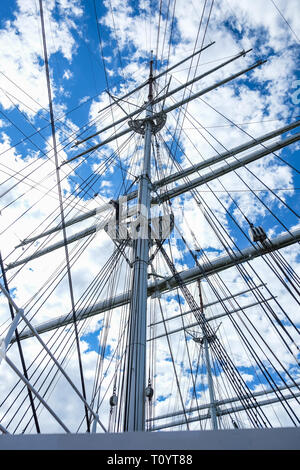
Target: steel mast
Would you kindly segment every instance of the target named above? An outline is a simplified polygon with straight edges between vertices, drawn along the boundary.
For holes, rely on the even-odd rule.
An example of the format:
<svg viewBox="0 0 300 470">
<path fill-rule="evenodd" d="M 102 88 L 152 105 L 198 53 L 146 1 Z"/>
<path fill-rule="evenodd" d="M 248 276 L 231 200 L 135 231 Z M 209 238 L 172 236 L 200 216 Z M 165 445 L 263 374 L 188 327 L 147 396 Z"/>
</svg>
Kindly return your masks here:
<svg viewBox="0 0 300 470">
<path fill-rule="evenodd" d="M 153 113 L 153 58 L 151 53 L 149 83 L 148 100 L 146 108 L 146 116 L 142 123 L 144 130 L 144 150 L 142 172 L 139 179 L 138 192 L 137 218 L 136 235 L 133 241 L 133 265 L 132 294 L 130 304 L 130 310 L 129 331 L 127 349 L 127 371 L 125 393 L 124 431 L 145 431 L 145 385 L 146 351 L 147 307 L 147 297 L 149 250 L 150 244 L 148 233 L 148 226 L 150 217 L 151 201 L 151 144 L 153 129 L 153 123 L 152 119 Z"/>
</svg>

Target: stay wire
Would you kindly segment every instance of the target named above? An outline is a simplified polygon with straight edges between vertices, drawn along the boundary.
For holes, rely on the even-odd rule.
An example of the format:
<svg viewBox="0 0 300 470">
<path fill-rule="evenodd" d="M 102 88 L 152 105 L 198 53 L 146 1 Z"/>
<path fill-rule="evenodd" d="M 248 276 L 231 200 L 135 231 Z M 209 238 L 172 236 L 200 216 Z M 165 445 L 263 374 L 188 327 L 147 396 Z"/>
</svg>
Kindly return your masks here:
<svg viewBox="0 0 300 470">
<path fill-rule="evenodd" d="M 189 426 L 188 422 L 187 413 L 181 391 L 180 384 L 178 378 L 178 374 L 176 368 L 175 359 L 174 361 L 173 353 L 170 342 L 169 336 L 168 334 L 164 315 L 163 310 L 160 299 L 158 299 L 160 313 L 163 320 L 164 330 L 165 328 L 166 337 L 171 359 L 175 377 L 177 388 L 179 394 L 181 405 L 185 419 L 187 428 L 189 431 Z"/>
<path fill-rule="evenodd" d="M 173 32 L 173 30 L 175 22 L 175 16 L 176 4 L 176 0 L 173 0 L 173 8 L 171 24 L 171 28 L 169 37 L 168 42 L 168 53 L 166 62 L 165 66 L 168 67 L 170 58 L 171 48 Z M 168 76 L 167 78 L 167 74 L 165 77 L 165 85 L 166 87 Z"/>
<path fill-rule="evenodd" d="M 56 135 L 53 110 L 49 68 L 48 61 L 48 55 L 47 51 L 46 38 L 42 0 L 39 0 L 41 23 L 43 42 L 44 57 L 48 92 L 49 105 L 51 124 L 52 136 L 56 170 L 57 185 L 59 197 L 59 202 L 63 235 L 65 249 L 65 253 L 69 287 L 70 297 L 72 308 L 73 320 L 75 332 L 75 337 L 77 349 L 81 384 L 83 396 L 86 401 L 86 394 L 85 385 L 79 340 L 75 309 L 74 293 L 72 280 L 70 266 L 69 253 L 67 243 L 67 237 L 63 204 L 61 184 L 60 178 L 59 165 L 56 142 Z M 84 405 L 88 432 L 90 432 L 90 427 L 88 417 L 88 411 L 86 405 Z"/>
<path fill-rule="evenodd" d="M 163 41 L 161 49 L 161 53 L 160 64 L 164 63 L 163 62 L 163 59 L 165 43 L 167 31 L 168 24 L 169 18 L 169 13 L 171 0 L 168 0 L 168 3 L 166 16 L 164 32 Z"/>
<path fill-rule="evenodd" d="M 42 151 L 31 139 L 31 136 L 26 136 L 26 134 L 6 115 L 1 111 L 1 112 L 4 116 L 13 126 L 17 128 L 19 132 L 23 134 L 26 137 L 21 142 L 28 140 L 45 156 L 51 161 L 51 160 L 48 156 L 48 154 L 52 149 L 46 152 Z M 47 138 L 42 135 L 41 130 L 36 128 L 31 121 L 19 108 L 10 98 L 8 98 L 11 102 L 15 108 L 36 131 L 33 135 L 39 134 L 45 141 L 47 144 Z M 67 139 L 73 135 L 74 134 L 75 134 L 74 130 L 72 129 L 67 125 L 63 123 L 66 127 L 72 131 L 72 133 L 71 134 L 66 132 L 61 129 L 59 130 L 67 134 Z M 9 151 L 12 147 L 10 147 L 10 148 L 5 151 Z M 48 121 L 45 117 L 44 119 L 48 122 Z M 25 105 L 23 105 L 27 107 L 29 106 Z"/>
</svg>

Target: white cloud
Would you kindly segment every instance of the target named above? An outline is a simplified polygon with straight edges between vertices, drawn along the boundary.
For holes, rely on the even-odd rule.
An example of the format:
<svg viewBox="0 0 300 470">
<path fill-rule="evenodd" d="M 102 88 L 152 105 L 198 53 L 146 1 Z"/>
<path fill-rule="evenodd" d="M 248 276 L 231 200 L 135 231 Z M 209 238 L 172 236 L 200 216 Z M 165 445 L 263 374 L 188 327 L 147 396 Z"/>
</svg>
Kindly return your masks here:
<svg viewBox="0 0 300 470">
<path fill-rule="evenodd" d="M 18 7 L 12 20 L 8 20 L 0 32 L 0 60 L 6 67 L 1 69 L 0 80 L 0 87 L 15 96 L 19 102 L 19 108 L 31 117 L 43 108 L 48 108 L 48 100 L 45 76 L 43 65 L 43 52 L 41 38 L 41 29 L 39 13 L 34 0 L 22 0 L 17 3 Z M 48 36 L 48 53 L 50 57 L 54 53 L 59 52 L 70 62 L 77 47 L 71 30 L 75 27 L 74 19 L 81 15 L 82 11 L 78 5 L 78 0 L 72 1 L 60 2 L 60 7 L 63 11 L 63 18 L 58 23 L 52 15 L 55 7 L 55 1 L 48 2 L 44 5 L 45 13 L 46 33 L 49 34 L 49 17 L 51 17 L 51 32 Z M 11 108 L 11 103 L 1 94 L 0 101 L 5 110 Z M 53 93 L 55 97 L 56 85 L 52 82 Z M 34 113 L 27 106 L 34 109 Z"/>
</svg>

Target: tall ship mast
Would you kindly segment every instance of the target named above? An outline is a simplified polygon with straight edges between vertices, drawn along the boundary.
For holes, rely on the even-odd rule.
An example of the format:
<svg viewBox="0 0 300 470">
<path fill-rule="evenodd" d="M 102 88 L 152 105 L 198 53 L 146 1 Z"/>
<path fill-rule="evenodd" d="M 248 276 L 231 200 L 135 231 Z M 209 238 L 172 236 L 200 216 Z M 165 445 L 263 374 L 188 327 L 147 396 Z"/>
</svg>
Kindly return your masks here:
<svg viewBox="0 0 300 470">
<path fill-rule="evenodd" d="M 24 128 L 22 142 L 15 145 L 4 138 L 1 157 L 0 376 L 0 430 L 3 436 L 22 435 L 143 433 L 145 443 L 150 432 L 179 433 L 260 430 L 300 428 L 299 307 L 299 171 L 296 157 L 299 146 L 299 112 L 289 114 L 282 103 L 282 118 L 274 118 L 267 99 L 266 78 L 278 53 L 261 53 L 262 47 L 233 47 L 230 54 L 213 55 L 219 41 L 209 37 L 216 31 L 222 2 L 202 1 L 199 8 L 189 4 L 192 26 L 196 33 L 191 50 L 181 46 L 182 2 L 128 2 L 127 9 L 117 2 L 90 2 L 98 44 L 97 53 L 106 82 L 96 97 L 82 99 L 79 106 L 90 106 L 89 117 L 80 127 L 64 108 L 59 114 L 57 99 L 58 90 L 52 57 L 57 30 L 56 10 L 39 0 L 35 12 L 25 10 L 40 38 L 39 68 L 44 74 L 44 96 L 48 97 L 40 112 L 45 126 L 38 126 L 33 135 Z M 148 42 L 135 63 L 137 75 L 130 81 L 131 52 L 119 26 L 127 14 L 126 21 L 143 19 Z M 33 126 L 35 115 L 23 110 L 22 96 L 33 103 L 35 98 L 7 75 L 5 79 L 18 93 L 4 90 L 7 105 Z M 274 1 L 269 6 L 295 41 L 297 33 Z M 119 83 L 112 82 L 107 29 L 111 34 L 114 61 L 118 64 Z M 229 33 L 237 39 L 238 24 L 231 11 Z M 74 0 L 71 15 L 80 16 L 80 3 Z M 259 119 L 247 115 L 246 104 L 250 111 L 256 108 Z M 284 52 L 292 58 L 297 46 L 292 45 Z M 297 105 L 297 79 L 292 100 Z M 20 143 L 23 154 L 16 153 Z"/>
</svg>

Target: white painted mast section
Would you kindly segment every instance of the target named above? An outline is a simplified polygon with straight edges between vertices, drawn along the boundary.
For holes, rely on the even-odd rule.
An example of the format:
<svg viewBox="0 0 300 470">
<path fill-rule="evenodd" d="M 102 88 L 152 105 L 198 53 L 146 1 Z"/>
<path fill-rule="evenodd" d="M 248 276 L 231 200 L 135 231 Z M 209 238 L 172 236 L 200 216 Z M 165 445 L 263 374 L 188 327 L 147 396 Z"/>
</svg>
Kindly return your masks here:
<svg viewBox="0 0 300 470">
<path fill-rule="evenodd" d="M 148 225 L 150 217 L 151 201 L 151 189 L 150 185 L 151 171 L 151 154 L 152 122 L 153 110 L 152 103 L 153 99 L 152 86 L 153 77 L 152 72 L 153 60 L 151 56 L 150 67 L 148 104 L 146 111 L 144 142 L 144 156 L 142 173 L 139 180 L 138 197 L 138 215 L 140 223 L 136 238 L 133 243 L 133 258 L 132 262 L 133 266 L 132 292 L 130 309 L 129 332 L 129 342 L 127 346 L 127 372 L 125 394 L 124 431 L 145 431 L 145 385 L 146 351 L 147 307 L 148 270 L 149 256 L 149 247 Z"/>
</svg>

